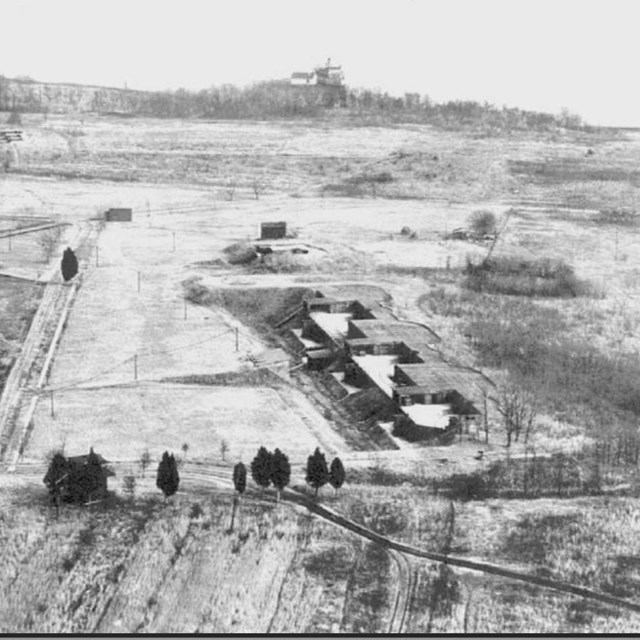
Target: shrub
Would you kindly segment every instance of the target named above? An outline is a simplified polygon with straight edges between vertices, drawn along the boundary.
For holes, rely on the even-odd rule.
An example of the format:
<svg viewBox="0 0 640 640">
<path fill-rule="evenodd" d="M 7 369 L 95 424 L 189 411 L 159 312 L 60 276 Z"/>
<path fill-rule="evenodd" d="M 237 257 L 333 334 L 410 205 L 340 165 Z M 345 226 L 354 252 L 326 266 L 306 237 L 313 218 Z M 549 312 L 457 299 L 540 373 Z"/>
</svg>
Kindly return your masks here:
<svg viewBox="0 0 640 640">
<path fill-rule="evenodd" d="M 622 226 L 636 226 L 640 220 L 640 218 L 635 211 L 632 211 L 628 209 L 605 209 L 594 215 L 592 219 L 595 223 L 600 224 Z"/>
<path fill-rule="evenodd" d="M 495 214 L 493 212 L 486 210 L 477 210 L 472 213 L 469 220 L 469 225 L 473 233 L 478 236 L 482 236 L 496 232 L 497 222 Z"/>
<path fill-rule="evenodd" d="M 223 252 L 226 256 L 227 262 L 232 265 L 244 265 L 249 264 L 255 260 L 258 256 L 258 255 L 255 249 L 252 245 L 245 243 L 235 243 L 225 248 Z"/>
<path fill-rule="evenodd" d="M 574 297 L 594 294 L 594 289 L 588 283 L 579 280 L 575 275 L 573 268 L 562 260 L 542 259 L 531 260 L 509 257 L 494 257 L 475 263 L 468 257 L 464 271 L 466 276 L 465 287 L 475 291 L 532 297 Z"/>
</svg>

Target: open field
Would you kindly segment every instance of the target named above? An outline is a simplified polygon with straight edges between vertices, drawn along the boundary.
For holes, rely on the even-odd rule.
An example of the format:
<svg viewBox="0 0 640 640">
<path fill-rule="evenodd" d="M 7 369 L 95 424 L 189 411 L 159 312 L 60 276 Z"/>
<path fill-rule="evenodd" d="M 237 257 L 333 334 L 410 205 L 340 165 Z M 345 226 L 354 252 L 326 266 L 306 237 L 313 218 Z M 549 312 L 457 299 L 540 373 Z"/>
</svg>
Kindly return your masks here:
<svg viewBox="0 0 640 640">
<path fill-rule="evenodd" d="M 540 456 L 573 455 L 594 441 L 637 430 L 640 360 L 638 270 L 640 224 L 615 225 L 600 209 L 636 208 L 640 138 L 634 134 L 592 133 L 523 134 L 492 138 L 422 126 L 364 127 L 324 122 L 195 122 L 27 116 L 19 160 L 0 182 L 0 201 L 8 216 L 32 212 L 70 225 L 67 238 L 110 206 L 133 206 L 133 223 L 106 223 L 88 260 L 44 389 L 37 402 L 16 476 L 0 475 L 0 536 L 8 552 L 0 562 L 2 632 L 389 632 L 637 632 L 638 615 L 529 585 L 396 555 L 293 507 L 247 497 L 234 534 L 227 534 L 232 497 L 227 479 L 220 484 L 221 442 L 227 443 L 225 469 L 239 458 L 248 464 L 259 445 L 285 450 L 294 464 L 292 483 L 303 485 L 303 462 L 316 446 L 345 460 L 348 481 L 337 499 L 325 488 L 320 495 L 337 511 L 405 543 L 570 582 L 636 602 L 640 595 L 636 563 L 638 518 L 634 498 L 575 495 L 477 500 L 446 489 L 456 476 L 479 472 L 506 456 L 504 430 L 495 407 L 489 408 L 490 442 L 467 438 L 448 447 L 382 446 L 360 433 L 331 398 L 319 398 L 311 376 L 257 383 L 251 358 L 274 346 L 287 346 L 274 326 L 309 289 L 359 299 L 384 315 L 427 324 L 439 337 L 438 347 L 450 360 L 479 368 L 496 380 L 546 381 L 536 429 L 529 444 Z M 187 462 L 200 465 L 202 478 L 186 468 L 179 494 L 164 507 L 150 475 L 137 480 L 136 498 L 126 502 L 119 475 L 110 482 L 117 495 L 108 504 L 84 510 L 66 506 L 55 520 L 40 481 L 24 471 L 61 446 L 70 455 L 95 451 L 132 468 L 146 448 L 154 461 L 167 449 L 179 455 L 187 443 Z M 593 288 L 590 296 L 542 299 L 470 291 L 462 271 L 468 256 L 485 257 L 491 243 L 446 238 L 480 208 L 502 215 L 514 208 L 494 254 L 518 259 L 563 258 Z M 296 241 L 314 248 L 309 254 L 242 266 L 228 264 L 224 248 L 259 237 L 260 222 L 285 220 Z M 16 350 L 25 334 L 41 288 L 4 279 L 0 283 L 1 332 Z M 0 269 L 46 280 L 57 270 L 57 259 L 47 264 L 34 233 L 0 240 Z M 612 474 L 622 486 L 637 486 L 633 468 Z M 191 283 L 203 288 L 201 304 L 187 300 Z M 510 450 L 515 461 L 525 454 L 522 441 Z M 589 384 L 577 372 L 594 373 Z"/>
<path fill-rule="evenodd" d="M 445 632 L 582 632 L 586 631 L 627 632 L 635 630 L 638 615 L 537 587 L 414 559 L 397 566 L 384 549 L 301 512 L 285 502 L 279 506 L 250 496 L 243 500 L 230 534 L 231 495 L 212 488 L 199 488 L 186 479 L 183 490 L 167 504 L 149 494 L 151 483 L 141 478 L 135 500 L 120 498 L 86 510 L 64 509 L 57 519 L 37 496 L 37 486 L 16 477 L 10 483 L 4 478 L 0 495 L 4 509 L 0 532 L 5 552 L 0 563 L 3 575 L 11 576 L 11 588 L 5 588 L 1 606 L 2 630 L 33 632 L 292 632 L 386 632 L 398 615 L 394 602 L 404 588 L 401 629 L 406 633 Z M 576 534 L 558 528 L 558 538 L 544 536 L 524 554 L 517 552 L 518 535 L 527 535 L 526 522 L 539 522 L 549 532 L 548 503 L 526 505 L 526 513 L 515 514 L 508 504 L 456 506 L 455 520 L 450 519 L 451 505 L 430 497 L 377 487 L 362 491 L 347 487 L 332 507 L 386 535 L 428 549 L 440 550 L 449 544 L 454 554 L 502 560 L 502 565 L 533 572 L 544 552 L 555 563 L 552 574 L 593 584 L 589 566 L 578 576 L 571 573 L 572 544 L 580 542 Z M 571 526 L 576 517 L 586 517 L 599 534 L 590 544 L 615 545 L 616 525 L 630 526 L 628 503 L 581 505 L 583 516 L 560 512 L 554 520 Z M 599 558 L 590 564 L 598 573 L 597 584 L 607 592 L 610 577 L 620 578 L 618 561 L 601 564 Z M 612 506 L 615 522 L 605 523 Z M 480 512 L 490 509 L 489 519 Z"/>
<path fill-rule="evenodd" d="M 0 526 L 0 534 L 5 552 L 0 563 L 2 575 L 12 580 L 10 589 L 4 580 L 0 627 L 1 631 L 58 633 L 71 632 L 227 632 L 272 632 L 371 631 L 384 629 L 394 591 L 392 583 L 378 597 L 379 608 L 366 602 L 367 586 L 358 595 L 347 589 L 351 571 L 388 578 L 388 567 L 375 565 L 376 556 L 367 556 L 355 541 L 334 528 L 285 507 L 248 499 L 239 509 L 234 533 L 229 533 L 231 496 L 191 489 L 189 496 L 181 496 L 166 507 L 159 499 L 143 495 L 131 503 L 121 499 L 102 510 L 64 511 L 57 520 L 40 507 L 8 508 Z M 345 566 L 334 572 L 322 564 L 322 552 L 335 549 Z M 33 496 L 33 486 L 16 483 L 2 490 L 2 496 Z"/>
<path fill-rule="evenodd" d="M 166 450 L 179 451 L 185 442 L 189 448 L 189 458 L 197 460 L 217 460 L 221 458 L 220 445 L 223 440 L 228 444 L 227 460 L 249 463 L 261 445 L 286 451 L 292 462 L 304 462 L 318 445 L 331 456 L 346 450 L 341 439 L 300 393 L 290 388 L 247 387 L 156 384 L 144 384 L 128 387 L 118 386 L 64 391 L 55 395 L 55 418 L 51 418 L 47 401 L 40 402 L 34 417 L 34 429 L 24 459 L 42 460 L 49 451 L 63 447 L 67 451 L 87 451 L 92 446 L 109 460 L 137 460 L 144 450 L 148 449 L 155 460 Z M 93 407 L 91 414 L 87 414 L 87 406 Z"/>
</svg>

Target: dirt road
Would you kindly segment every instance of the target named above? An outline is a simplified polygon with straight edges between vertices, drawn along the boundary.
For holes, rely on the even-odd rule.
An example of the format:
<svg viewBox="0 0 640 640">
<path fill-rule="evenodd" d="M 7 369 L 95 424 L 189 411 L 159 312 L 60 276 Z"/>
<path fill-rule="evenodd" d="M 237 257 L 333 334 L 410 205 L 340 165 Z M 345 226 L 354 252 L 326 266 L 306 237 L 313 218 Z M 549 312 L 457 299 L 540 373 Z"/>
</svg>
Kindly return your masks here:
<svg viewBox="0 0 640 640">
<path fill-rule="evenodd" d="M 52 343 L 58 325 L 64 321 L 76 289 L 79 285 L 81 276 L 68 284 L 64 284 L 58 270 L 56 257 L 53 264 L 47 271 L 50 275 L 39 307 L 34 317 L 21 351 L 6 382 L 0 401 L 0 460 L 15 460 L 20 453 L 37 399 L 34 393 L 44 385 L 52 357 L 45 357 L 56 345 Z M 85 224 L 73 228 L 64 240 L 79 249 L 78 254 L 92 242 L 97 232 L 95 225 Z"/>
</svg>

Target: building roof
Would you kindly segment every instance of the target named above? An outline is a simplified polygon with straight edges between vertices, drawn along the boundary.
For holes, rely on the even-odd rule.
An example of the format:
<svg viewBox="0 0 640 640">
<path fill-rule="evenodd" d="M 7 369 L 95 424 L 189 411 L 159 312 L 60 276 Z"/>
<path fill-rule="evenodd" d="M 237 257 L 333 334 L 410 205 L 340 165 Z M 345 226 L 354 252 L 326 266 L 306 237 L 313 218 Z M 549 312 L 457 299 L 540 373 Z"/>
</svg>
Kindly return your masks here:
<svg viewBox="0 0 640 640">
<path fill-rule="evenodd" d="M 322 359 L 334 356 L 334 352 L 329 349 L 313 349 L 315 350 L 310 350 L 306 352 L 306 356 L 310 359 Z"/>
<path fill-rule="evenodd" d="M 433 391 L 430 387 L 415 385 L 406 385 L 402 386 L 396 386 L 395 389 L 396 392 L 401 395 L 423 395 L 421 394 L 429 395 L 433 393 Z"/>
<path fill-rule="evenodd" d="M 291 76 L 291 78 L 300 79 L 308 79 L 312 78 L 315 74 L 315 72 L 307 73 L 309 72 L 293 72 Z"/>
<path fill-rule="evenodd" d="M 420 364 L 408 364 L 396 365 L 398 370 L 402 371 L 413 383 L 413 385 L 427 388 L 434 392 L 439 392 L 451 390 L 456 390 L 465 398 L 472 401 L 482 399 L 482 390 L 490 386 L 490 382 L 480 373 L 454 366 L 444 361 Z"/>
<path fill-rule="evenodd" d="M 352 317 L 352 313 L 339 313 L 313 312 L 308 315 L 316 322 L 316 324 L 327 334 L 334 339 L 342 340 L 346 335 L 348 327 L 348 320 Z"/>
<path fill-rule="evenodd" d="M 306 299 L 308 306 L 325 306 L 329 304 L 335 304 L 339 303 L 344 304 L 352 304 L 357 301 L 353 299 L 344 299 L 328 297 L 312 297 Z"/>
<path fill-rule="evenodd" d="M 71 456 L 67 457 L 67 461 L 73 463 L 79 464 L 83 464 L 87 463 L 89 458 L 89 454 L 82 454 L 84 455 Z M 100 465 L 108 464 L 110 462 L 104 458 L 101 454 L 95 454 L 95 455 Z"/>
<path fill-rule="evenodd" d="M 367 337 L 363 338 L 348 338 L 345 343 L 355 347 L 359 346 L 376 345 L 398 345 L 402 344 L 402 341 L 394 339 L 393 337 L 388 337 L 372 338 Z"/>
<path fill-rule="evenodd" d="M 353 360 L 385 394 L 391 397 L 393 389 L 393 383 L 391 379 L 394 372 L 394 367 L 398 360 L 397 356 L 385 356 L 365 355 L 363 356 L 353 356 Z"/>
<path fill-rule="evenodd" d="M 425 351 L 428 357 L 430 350 L 430 345 L 438 341 L 438 337 L 425 327 L 416 324 L 397 321 L 386 321 L 377 319 L 357 320 L 352 320 L 351 323 L 368 337 L 373 340 L 377 340 L 389 342 L 403 342 L 410 348 L 417 351 L 421 354 Z"/>
<path fill-rule="evenodd" d="M 435 428 L 443 430 L 447 428 L 451 416 L 450 411 L 451 408 L 449 404 L 413 404 L 415 405 L 404 406 L 400 409 L 418 426 Z"/>
</svg>

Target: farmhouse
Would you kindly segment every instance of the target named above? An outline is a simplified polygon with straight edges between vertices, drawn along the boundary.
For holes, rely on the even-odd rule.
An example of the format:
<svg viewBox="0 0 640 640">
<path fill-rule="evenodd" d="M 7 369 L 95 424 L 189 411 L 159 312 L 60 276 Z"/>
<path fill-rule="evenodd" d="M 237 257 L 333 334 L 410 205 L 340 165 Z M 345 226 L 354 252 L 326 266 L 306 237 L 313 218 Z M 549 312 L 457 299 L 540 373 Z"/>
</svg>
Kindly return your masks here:
<svg viewBox="0 0 640 640">
<path fill-rule="evenodd" d="M 90 454 L 67 457 L 64 462 L 64 474 L 62 478 L 60 495 L 63 501 L 67 502 L 84 503 L 102 499 L 107 496 L 107 479 L 116 475 L 108 466 L 108 461 L 91 449 Z"/>
<path fill-rule="evenodd" d="M 299 86 L 304 86 L 315 85 L 317 82 L 317 77 L 315 72 L 293 72 L 290 81 L 292 85 Z"/>
<path fill-rule="evenodd" d="M 330 57 L 324 65 L 318 66 L 311 72 L 293 72 L 290 79 L 290 84 L 294 86 L 311 86 L 340 87 L 344 87 L 344 74 L 340 65 L 335 65 L 331 63 Z"/>
</svg>

